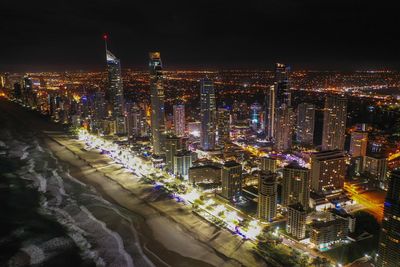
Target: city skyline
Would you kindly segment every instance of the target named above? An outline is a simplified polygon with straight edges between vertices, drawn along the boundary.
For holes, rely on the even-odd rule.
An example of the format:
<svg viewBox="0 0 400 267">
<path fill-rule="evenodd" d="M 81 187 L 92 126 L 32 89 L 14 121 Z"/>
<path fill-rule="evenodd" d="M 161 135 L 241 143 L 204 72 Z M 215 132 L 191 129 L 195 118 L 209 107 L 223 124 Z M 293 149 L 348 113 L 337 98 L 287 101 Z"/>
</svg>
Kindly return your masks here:
<svg viewBox="0 0 400 267">
<path fill-rule="evenodd" d="M 81 3 L 69 1 L 17 4 L 10 1 L 5 4 L 6 16 L 0 18 L 0 29 L 6 37 L 0 44 L 0 190 L 2 208 L 0 215 L 0 266 L 87 267 L 97 266 L 146 267 L 162 266 L 335 267 L 397 267 L 400 256 L 400 87 L 400 56 L 396 54 L 400 38 L 387 36 L 400 31 L 394 26 L 397 19 L 390 5 L 340 1 L 253 1 L 239 4 L 222 1 L 185 3 L 169 2 L 86 1 Z"/>
</svg>

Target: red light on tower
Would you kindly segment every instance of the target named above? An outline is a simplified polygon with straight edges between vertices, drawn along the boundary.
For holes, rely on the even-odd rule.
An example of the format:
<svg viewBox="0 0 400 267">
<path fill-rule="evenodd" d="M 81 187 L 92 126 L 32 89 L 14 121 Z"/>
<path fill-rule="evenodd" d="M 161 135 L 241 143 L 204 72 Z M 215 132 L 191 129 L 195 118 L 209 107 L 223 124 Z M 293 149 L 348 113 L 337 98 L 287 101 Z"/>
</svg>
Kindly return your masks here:
<svg viewBox="0 0 400 267">
<path fill-rule="evenodd" d="M 104 40 L 107 40 L 108 38 L 107 34 L 104 34 L 103 37 Z"/>
</svg>

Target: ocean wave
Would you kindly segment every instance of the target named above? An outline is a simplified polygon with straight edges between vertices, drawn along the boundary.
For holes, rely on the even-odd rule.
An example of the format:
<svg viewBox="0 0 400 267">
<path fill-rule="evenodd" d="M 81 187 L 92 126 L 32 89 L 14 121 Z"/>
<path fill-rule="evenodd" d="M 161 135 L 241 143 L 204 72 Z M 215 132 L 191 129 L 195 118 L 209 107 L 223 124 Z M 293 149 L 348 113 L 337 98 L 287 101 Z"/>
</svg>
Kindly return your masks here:
<svg viewBox="0 0 400 267">
<path fill-rule="evenodd" d="M 132 219 L 128 216 L 124 214 L 121 210 L 116 207 L 111 203 L 100 196 L 91 194 L 90 194 L 85 193 L 80 196 L 87 198 L 99 201 L 99 202 L 105 204 L 100 206 L 104 208 L 111 210 L 115 213 L 120 217 L 129 223 L 130 230 L 132 231 L 133 237 L 132 241 L 134 246 L 136 250 L 135 251 L 147 265 L 148 266 L 154 266 L 154 265 L 146 255 L 143 251 L 143 250 L 141 246 L 137 231 L 133 224 Z M 95 205 L 98 206 L 100 205 Z"/>
<path fill-rule="evenodd" d="M 30 265 L 33 265 L 42 263 L 45 259 L 45 255 L 43 250 L 39 247 L 35 245 L 29 245 L 29 246 L 22 248 L 21 251 L 25 252 L 30 258 Z"/>
<path fill-rule="evenodd" d="M 72 239 L 81 252 L 82 257 L 84 258 L 93 260 L 97 266 L 106 266 L 105 261 L 100 257 L 98 252 L 92 249 L 92 245 L 91 244 L 86 237 L 88 233 L 79 227 L 78 228 L 77 223 L 73 217 L 66 211 L 60 208 L 48 207 L 47 210 L 43 210 L 44 213 L 49 213 L 49 211 L 53 211 L 53 214 L 58 222 L 62 225 L 67 228 L 68 232 L 68 236 Z"/>
<path fill-rule="evenodd" d="M 7 149 L 8 147 L 4 141 L 0 140 L 0 148 L 4 148 Z"/>
<path fill-rule="evenodd" d="M 110 247 L 110 241 L 108 237 L 106 236 L 100 237 L 100 243 L 107 248 L 103 252 L 107 255 L 111 256 L 113 258 L 110 258 L 110 262 L 108 262 L 108 266 L 122 266 L 133 267 L 133 263 L 132 259 L 129 254 L 125 251 L 124 245 L 120 236 L 116 233 L 107 228 L 104 222 L 101 221 L 94 217 L 90 211 L 85 208 L 86 207 L 80 206 L 81 210 L 92 220 L 98 224 L 99 224 L 102 230 L 106 233 L 113 238 L 116 244 L 118 254 L 122 257 L 126 264 L 125 265 L 121 265 L 121 259 L 120 257 L 116 258 L 115 255 L 109 255 L 109 251 L 113 251 L 114 245 Z"/>
</svg>

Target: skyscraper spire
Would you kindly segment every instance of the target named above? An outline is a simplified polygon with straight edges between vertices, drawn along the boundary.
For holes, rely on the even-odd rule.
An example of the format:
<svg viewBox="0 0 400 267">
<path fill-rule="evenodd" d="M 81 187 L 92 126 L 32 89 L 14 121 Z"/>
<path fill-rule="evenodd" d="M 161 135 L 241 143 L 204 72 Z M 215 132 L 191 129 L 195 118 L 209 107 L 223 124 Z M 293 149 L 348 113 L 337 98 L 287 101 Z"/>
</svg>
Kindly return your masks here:
<svg viewBox="0 0 400 267">
<path fill-rule="evenodd" d="M 106 34 L 104 34 L 103 37 L 105 45 L 105 49 L 107 52 L 108 48 L 107 45 L 108 35 Z"/>
</svg>

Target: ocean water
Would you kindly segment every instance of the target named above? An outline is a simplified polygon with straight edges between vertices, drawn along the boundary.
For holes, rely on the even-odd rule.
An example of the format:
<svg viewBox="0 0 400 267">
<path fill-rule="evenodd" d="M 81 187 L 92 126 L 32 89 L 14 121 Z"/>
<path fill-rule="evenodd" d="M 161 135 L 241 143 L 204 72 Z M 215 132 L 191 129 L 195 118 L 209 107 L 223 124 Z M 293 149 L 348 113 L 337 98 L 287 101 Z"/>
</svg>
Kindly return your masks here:
<svg viewBox="0 0 400 267">
<path fill-rule="evenodd" d="M 143 253 L 135 226 L 140 218 L 118 206 L 111 203 L 100 196 L 93 187 L 83 184 L 70 174 L 69 166 L 61 162 L 41 143 L 41 139 L 33 133 L 2 128 L 0 134 L 0 266 L 141 266 L 153 266 L 152 262 Z"/>
</svg>

